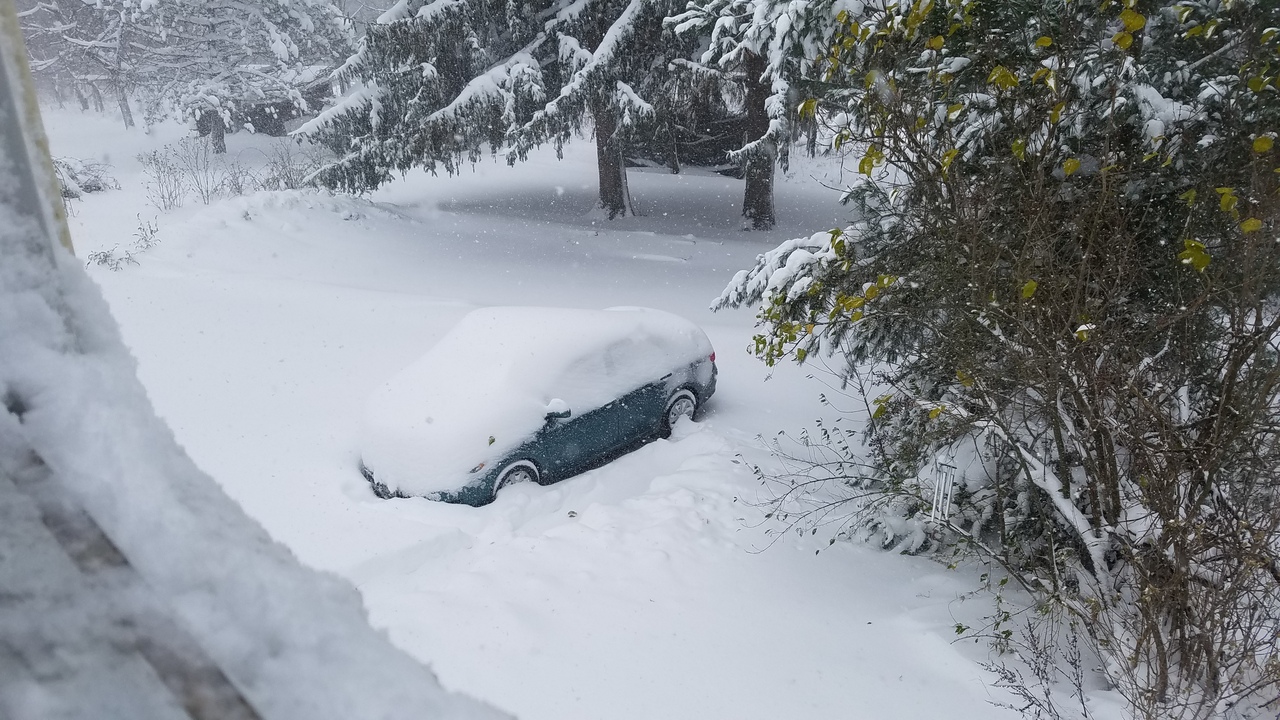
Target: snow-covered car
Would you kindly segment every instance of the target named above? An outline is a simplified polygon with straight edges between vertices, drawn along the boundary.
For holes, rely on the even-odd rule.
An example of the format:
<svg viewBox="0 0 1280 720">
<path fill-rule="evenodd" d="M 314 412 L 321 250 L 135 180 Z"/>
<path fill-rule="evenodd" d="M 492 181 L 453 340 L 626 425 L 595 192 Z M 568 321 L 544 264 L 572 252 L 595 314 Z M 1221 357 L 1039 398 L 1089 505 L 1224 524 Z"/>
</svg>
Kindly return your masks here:
<svg viewBox="0 0 1280 720">
<path fill-rule="evenodd" d="M 361 446 L 361 470 L 379 497 L 419 497 L 478 506 L 491 502 L 502 487 L 517 482 L 553 483 L 600 465 L 654 438 L 666 436 L 681 417 L 692 417 L 715 391 L 717 372 L 714 351 L 705 333 L 693 323 L 669 313 L 645 308 L 616 308 L 603 311 L 525 307 L 496 307 L 471 311 L 425 355 L 378 389 L 369 400 Z"/>
</svg>

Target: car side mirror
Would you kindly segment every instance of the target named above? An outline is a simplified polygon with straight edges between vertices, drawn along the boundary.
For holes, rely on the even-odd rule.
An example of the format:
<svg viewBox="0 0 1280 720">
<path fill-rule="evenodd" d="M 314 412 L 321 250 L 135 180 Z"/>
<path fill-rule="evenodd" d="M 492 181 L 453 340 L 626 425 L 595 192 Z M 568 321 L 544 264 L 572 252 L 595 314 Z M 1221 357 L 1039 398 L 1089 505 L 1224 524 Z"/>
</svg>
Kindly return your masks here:
<svg viewBox="0 0 1280 720">
<path fill-rule="evenodd" d="M 570 408 L 566 402 L 559 398 L 553 398 L 546 404 L 546 422 L 549 424 L 556 420 L 563 420 L 569 418 L 571 414 Z"/>
</svg>

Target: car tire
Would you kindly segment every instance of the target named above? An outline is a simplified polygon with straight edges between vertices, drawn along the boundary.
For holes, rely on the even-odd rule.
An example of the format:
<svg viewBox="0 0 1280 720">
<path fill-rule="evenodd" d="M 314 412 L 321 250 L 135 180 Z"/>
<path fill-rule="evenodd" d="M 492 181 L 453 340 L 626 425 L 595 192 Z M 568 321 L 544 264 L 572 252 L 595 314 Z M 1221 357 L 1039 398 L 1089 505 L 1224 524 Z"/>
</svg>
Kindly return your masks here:
<svg viewBox="0 0 1280 720">
<path fill-rule="evenodd" d="M 697 399 L 693 392 L 687 389 L 680 389 L 673 393 L 666 404 L 660 429 L 660 436 L 664 438 L 670 437 L 674 424 L 682 417 L 692 418 L 696 412 L 698 407 Z"/>
<path fill-rule="evenodd" d="M 540 475 L 535 464 L 527 460 L 521 460 L 510 463 L 500 472 L 494 486 L 493 496 L 495 500 L 498 493 L 501 489 L 510 485 L 527 482 L 539 483 Z"/>
</svg>

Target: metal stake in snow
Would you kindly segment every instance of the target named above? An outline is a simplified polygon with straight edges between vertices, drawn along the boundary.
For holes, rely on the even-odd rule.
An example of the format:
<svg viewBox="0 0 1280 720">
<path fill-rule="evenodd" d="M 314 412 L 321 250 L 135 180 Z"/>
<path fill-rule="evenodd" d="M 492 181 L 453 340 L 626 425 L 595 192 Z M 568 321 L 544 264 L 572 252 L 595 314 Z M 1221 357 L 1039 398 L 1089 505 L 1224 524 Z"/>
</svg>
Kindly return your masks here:
<svg viewBox="0 0 1280 720">
<path fill-rule="evenodd" d="M 935 465 L 933 502 L 930 512 L 930 520 L 934 522 L 945 522 L 949 520 L 951 504 L 953 499 L 956 470 L 954 465 L 938 461 Z"/>
</svg>

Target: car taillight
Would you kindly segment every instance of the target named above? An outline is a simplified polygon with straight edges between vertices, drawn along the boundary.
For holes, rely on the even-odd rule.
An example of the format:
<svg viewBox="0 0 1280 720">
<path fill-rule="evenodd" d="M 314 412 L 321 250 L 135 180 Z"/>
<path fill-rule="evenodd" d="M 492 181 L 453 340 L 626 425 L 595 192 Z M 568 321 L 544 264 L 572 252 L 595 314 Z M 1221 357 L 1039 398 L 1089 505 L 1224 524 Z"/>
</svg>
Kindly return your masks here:
<svg viewBox="0 0 1280 720">
<path fill-rule="evenodd" d="M 709 355 L 709 360 L 714 363 L 715 361 L 716 355 L 714 351 Z"/>
</svg>

